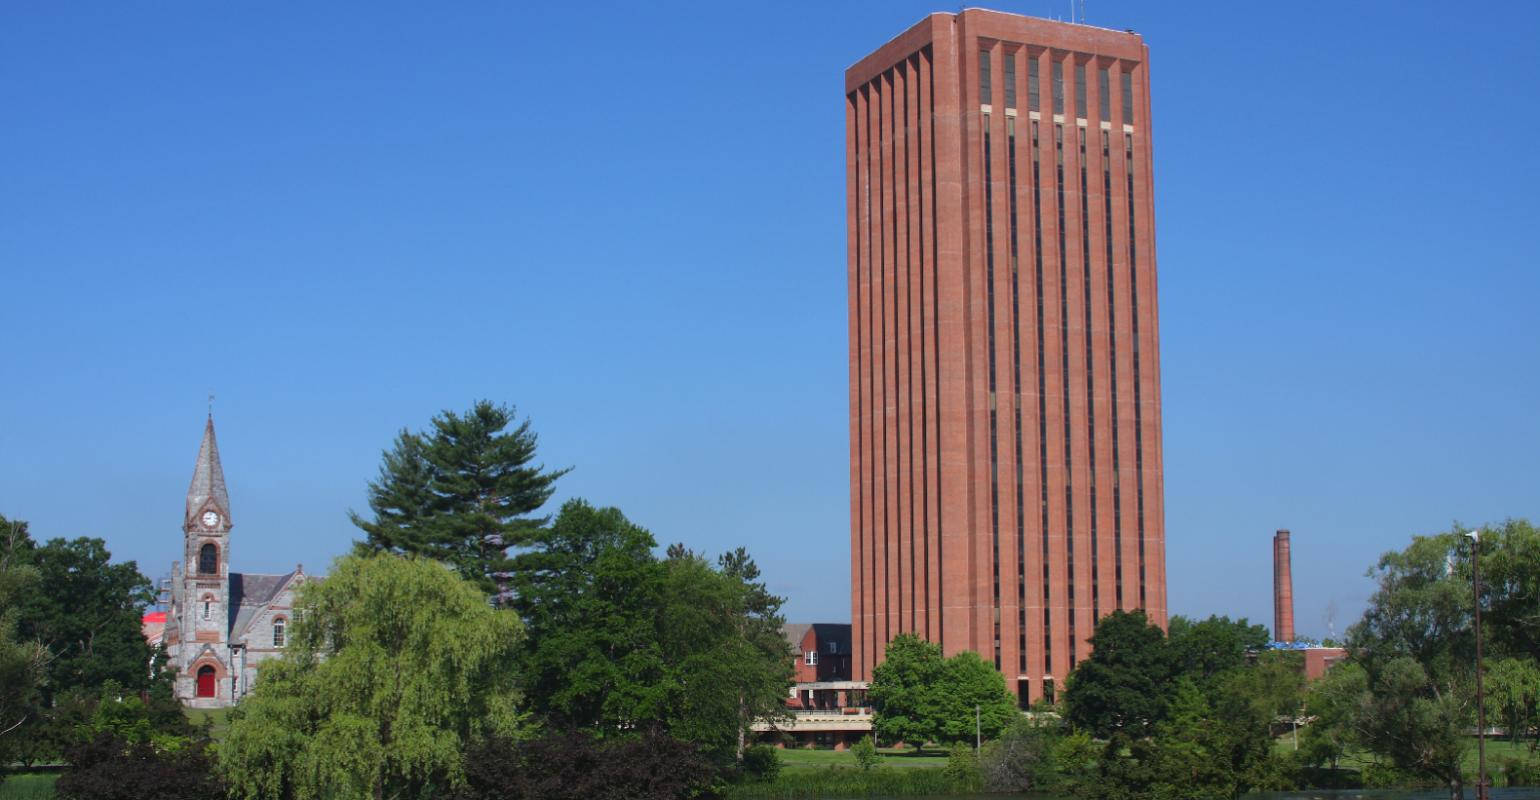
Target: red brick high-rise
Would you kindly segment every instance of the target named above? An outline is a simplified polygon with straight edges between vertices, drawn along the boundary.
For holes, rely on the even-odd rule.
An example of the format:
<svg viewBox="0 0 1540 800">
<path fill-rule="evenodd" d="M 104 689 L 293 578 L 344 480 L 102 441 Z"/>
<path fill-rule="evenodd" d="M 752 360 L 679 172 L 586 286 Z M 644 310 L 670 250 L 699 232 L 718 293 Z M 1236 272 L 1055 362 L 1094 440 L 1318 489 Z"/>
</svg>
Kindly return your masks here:
<svg viewBox="0 0 1540 800">
<path fill-rule="evenodd" d="M 1024 703 L 1049 693 L 1087 653 L 1095 620 L 1112 610 L 1142 608 L 1161 626 L 1166 620 L 1159 366 L 1147 47 L 1135 34 L 976 9 L 931 15 L 846 70 L 851 451 L 853 671 L 868 679 L 892 636 L 909 631 L 942 645 L 947 654 L 973 649 L 997 665 Z"/>
</svg>

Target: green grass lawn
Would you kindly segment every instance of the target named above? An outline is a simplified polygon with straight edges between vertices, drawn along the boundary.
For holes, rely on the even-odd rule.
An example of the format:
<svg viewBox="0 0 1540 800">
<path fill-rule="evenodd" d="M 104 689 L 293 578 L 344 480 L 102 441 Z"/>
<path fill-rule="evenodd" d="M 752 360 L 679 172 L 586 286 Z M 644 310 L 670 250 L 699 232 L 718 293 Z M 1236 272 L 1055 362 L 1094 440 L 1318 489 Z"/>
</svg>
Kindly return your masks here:
<svg viewBox="0 0 1540 800">
<path fill-rule="evenodd" d="M 785 768 L 791 770 L 821 768 L 831 766 L 857 766 L 854 756 L 849 750 L 839 751 L 824 749 L 787 748 L 779 751 Z M 896 767 L 944 767 L 948 761 L 946 752 L 933 749 L 916 752 L 910 749 L 879 748 L 880 765 Z"/>
<path fill-rule="evenodd" d="M 0 785 L 0 800 L 52 800 L 55 795 L 53 786 L 58 776 L 54 774 L 38 773 L 25 773 L 14 775 L 8 775 Z"/>
<path fill-rule="evenodd" d="M 186 709 L 185 713 L 191 723 L 196 727 L 202 727 L 206 722 L 211 723 L 211 736 L 216 741 L 221 741 L 228 727 L 228 716 L 231 709 L 227 708 L 219 708 L 217 709 Z"/>
</svg>

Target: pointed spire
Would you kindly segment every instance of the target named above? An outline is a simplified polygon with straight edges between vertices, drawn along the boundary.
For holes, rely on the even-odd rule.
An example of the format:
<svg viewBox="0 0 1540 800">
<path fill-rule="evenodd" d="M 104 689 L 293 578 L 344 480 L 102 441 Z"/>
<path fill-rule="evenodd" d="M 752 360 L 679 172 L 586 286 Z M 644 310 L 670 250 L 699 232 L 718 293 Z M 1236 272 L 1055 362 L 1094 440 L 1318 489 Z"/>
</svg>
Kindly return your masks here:
<svg viewBox="0 0 1540 800">
<path fill-rule="evenodd" d="M 223 519 L 222 527 L 229 527 L 229 500 L 215 436 L 214 426 L 211 414 L 208 419 L 200 446 L 194 471 L 187 495 L 186 519 L 189 524 L 211 501 Z"/>
</svg>

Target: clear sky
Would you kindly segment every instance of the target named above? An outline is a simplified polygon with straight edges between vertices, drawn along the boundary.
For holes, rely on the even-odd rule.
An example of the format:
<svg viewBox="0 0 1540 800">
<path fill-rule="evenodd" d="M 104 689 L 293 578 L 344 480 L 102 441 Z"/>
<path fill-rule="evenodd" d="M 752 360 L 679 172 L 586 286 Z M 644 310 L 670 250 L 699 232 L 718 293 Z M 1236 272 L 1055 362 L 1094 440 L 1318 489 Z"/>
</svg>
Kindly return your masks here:
<svg viewBox="0 0 1540 800">
<path fill-rule="evenodd" d="M 153 578 L 179 557 L 182 505 L 211 391 L 233 507 L 235 568 L 255 572 L 322 568 L 357 535 L 347 521 L 396 431 L 485 397 L 514 404 L 533 421 L 546 465 L 575 467 L 558 493 L 619 507 L 658 536 L 711 552 L 747 544 L 795 620 L 849 620 L 843 69 L 937 7 L 884 0 L 859 4 L 169 3 L 11 3 L 0 14 L 0 514 L 30 520 L 36 537 L 99 535 Z M 1414 533 L 1540 512 L 1537 146 L 1540 4 L 1514 3 L 1166 3 L 1089 0 L 1089 23 L 1139 30 L 1152 50 L 1170 602 L 1174 613 L 1243 615 L 1270 624 L 1270 533 L 1293 529 L 1298 629 L 1314 635 L 1355 620 L 1370 589 L 1364 569 Z M 1020 1 L 999 9 L 1066 18 L 1070 2 Z"/>
</svg>

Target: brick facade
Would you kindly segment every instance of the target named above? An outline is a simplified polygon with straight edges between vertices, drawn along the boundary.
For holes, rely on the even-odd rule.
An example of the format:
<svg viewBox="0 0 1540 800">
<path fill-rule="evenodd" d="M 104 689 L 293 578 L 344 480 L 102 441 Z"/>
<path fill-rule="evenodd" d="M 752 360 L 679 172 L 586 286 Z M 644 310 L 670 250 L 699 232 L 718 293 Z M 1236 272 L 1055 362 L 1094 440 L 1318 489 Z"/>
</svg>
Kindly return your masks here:
<svg viewBox="0 0 1540 800">
<path fill-rule="evenodd" d="M 1166 621 L 1158 332 L 1151 177 L 1148 49 L 1135 34 L 976 9 L 931 15 L 846 70 L 853 677 L 867 680 L 891 637 L 909 631 L 941 644 L 947 654 L 973 649 L 996 664 L 1025 702 L 1039 697 L 1086 655 L 1095 619 L 1115 609 L 1144 608 L 1159 625 Z"/>
</svg>

